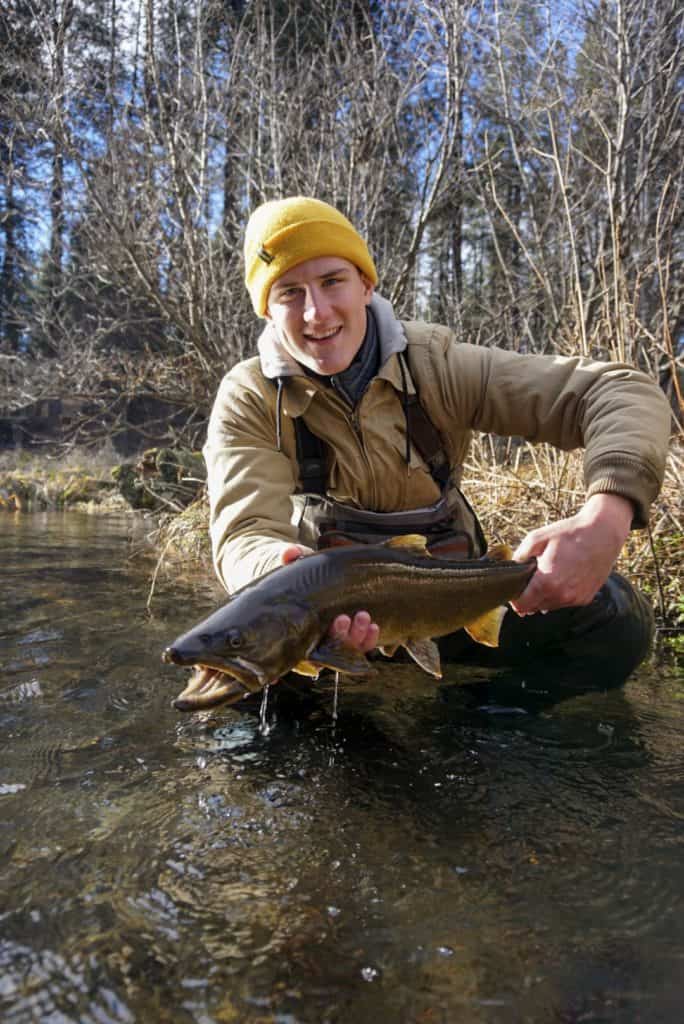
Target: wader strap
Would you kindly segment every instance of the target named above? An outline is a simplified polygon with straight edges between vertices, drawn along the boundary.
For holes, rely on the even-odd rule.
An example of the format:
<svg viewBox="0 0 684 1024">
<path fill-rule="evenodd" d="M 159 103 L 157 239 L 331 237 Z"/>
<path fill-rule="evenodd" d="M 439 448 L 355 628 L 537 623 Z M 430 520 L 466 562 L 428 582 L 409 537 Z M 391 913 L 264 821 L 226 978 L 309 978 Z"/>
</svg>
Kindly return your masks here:
<svg viewBox="0 0 684 1024">
<path fill-rule="evenodd" d="M 325 443 L 308 428 L 301 416 L 296 416 L 293 421 L 296 443 L 296 451 L 303 493 L 315 494 L 321 496 L 325 496 L 327 492 L 327 471 L 326 448 Z"/>
<path fill-rule="evenodd" d="M 450 468 L 441 437 L 421 404 L 417 394 L 408 394 L 404 387 L 403 405 L 408 438 L 425 462 L 433 479 L 442 491 L 449 481 Z M 323 496 L 327 493 L 327 473 L 326 446 L 309 428 L 302 417 L 293 417 L 297 455 L 303 492 Z M 410 370 L 405 355 L 402 351 L 398 356 L 402 365 L 410 376 Z"/>
<path fill-rule="evenodd" d="M 449 480 L 450 468 L 444 450 L 441 438 L 419 401 L 417 395 L 408 395 L 405 410 L 407 421 L 407 430 L 411 443 L 417 450 L 427 465 L 434 480 L 444 489 Z"/>
<path fill-rule="evenodd" d="M 415 395 L 410 395 L 405 408 L 407 419 L 407 430 L 412 444 L 426 463 L 433 479 L 443 489 L 449 481 L 450 467 L 442 446 L 441 438 Z M 312 432 L 300 415 L 292 420 L 295 432 L 297 459 L 299 466 L 302 492 L 324 496 L 327 492 L 327 466 L 325 448 L 325 443 Z"/>
</svg>

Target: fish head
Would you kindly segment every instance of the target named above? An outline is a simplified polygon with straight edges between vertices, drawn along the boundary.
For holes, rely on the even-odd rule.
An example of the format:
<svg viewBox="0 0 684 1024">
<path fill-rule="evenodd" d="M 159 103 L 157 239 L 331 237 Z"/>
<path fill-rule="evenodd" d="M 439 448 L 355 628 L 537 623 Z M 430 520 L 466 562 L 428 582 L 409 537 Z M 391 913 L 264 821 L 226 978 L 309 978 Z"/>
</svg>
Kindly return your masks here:
<svg viewBox="0 0 684 1024">
<path fill-rule="evenodd" d="M 245 594 L 234 599 L 174 641 L 162 654 L 164 662 L 196 668 L 187 686 L 173 703 L 178 710 L 196 710 L 234 702 L 275 682 L 298 662 L 309 645 L 316 623 L 312 611 L 306 604 L 284 596 L 269 603 L 253 601 Z"/>
</svg>

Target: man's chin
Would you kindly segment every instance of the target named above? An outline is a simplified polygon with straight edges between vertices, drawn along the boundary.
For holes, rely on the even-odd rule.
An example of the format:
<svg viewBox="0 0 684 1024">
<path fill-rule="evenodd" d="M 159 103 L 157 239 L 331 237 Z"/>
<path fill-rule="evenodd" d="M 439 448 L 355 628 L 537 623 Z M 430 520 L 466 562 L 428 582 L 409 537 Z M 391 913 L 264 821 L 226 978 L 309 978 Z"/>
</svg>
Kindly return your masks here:
<svg viewBox="0 0 684 1024">
<path fill-rule="evenodd" d="M 305 357 L 300 360 L 316 373 L 325 376 L 331 376 L 344 372 L 350 365 L 356 353 L 348 350 L 340 350 L 339 346 L 335 347 L 334 341 L 327 349 L 325 343 L 315 346 L 316 351 L 310 351 L 314 347 L 310 345 Z"/>
</svg>

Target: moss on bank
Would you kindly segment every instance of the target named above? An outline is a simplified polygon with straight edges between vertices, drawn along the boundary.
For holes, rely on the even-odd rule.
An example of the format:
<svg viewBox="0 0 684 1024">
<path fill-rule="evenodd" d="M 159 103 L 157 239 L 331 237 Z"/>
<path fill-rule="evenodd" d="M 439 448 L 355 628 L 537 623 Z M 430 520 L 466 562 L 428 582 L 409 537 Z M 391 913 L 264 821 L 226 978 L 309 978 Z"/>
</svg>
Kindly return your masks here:
<svg viewBox="0 0 684 1024">
<path fill-rule="evenodd" d="M 136 460 L 118 463 L 114 452 L 106 450 L 97 454 L 74 450 L 65 455 L 46 453 L 41 457 L 22 451 L 7 453 L 0 457 L 0 511 L 28 511 L 53 508 L 75 508 L 88 511 L 133 511 L 182 513 L 203 488 L 205 472 L 201 453 L 185 449 L 153 448 L 146 451 Z"/>
<path fill-rule="evenodd" d="M 82 468 L 57 469 L 46 466 L 42 468 L 18 469 L 11 471 L 0 471 L 0 511 L 21 512 L 51 508 L 68 508 L 91 512 L 130 512 L 130 507 L 120 493 L 114 481 Z"/>
</svg>

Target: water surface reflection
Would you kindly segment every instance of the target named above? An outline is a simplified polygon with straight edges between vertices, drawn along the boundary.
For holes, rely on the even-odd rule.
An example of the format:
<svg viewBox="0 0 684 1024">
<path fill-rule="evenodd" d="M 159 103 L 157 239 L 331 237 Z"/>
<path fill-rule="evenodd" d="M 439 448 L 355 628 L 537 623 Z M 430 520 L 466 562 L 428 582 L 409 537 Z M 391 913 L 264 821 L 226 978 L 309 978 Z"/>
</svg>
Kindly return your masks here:
<svg viewBox="0 0 684 1024">
<path fill-rule="evenodd" d="M 158 660 L 163 645 L 216 602 L 211 588 L 189 581 L 165 584 L 146 614 L 151 564 L 132 555 L 130 522 L 69 515 L 5 517 L 2 534 L 0 829 L 3 898 L 0 913 L 0 1009 L 6 1022 L 316 1022 L 497 1022 L 652 1021 L 680 1024 L 684 951 L 684 772 L 681 749 L 684 678 L 678 667 L 653 661 L 622 689 L 540 704 L 518 678 L 488 684 L 480 672 L 451 666 L 441 687 L 409 665 L 385 665 L 374 680 L 342 687 L 337 722 L 332 719 L 333 683 L 273 688 L 267 710 L 270 731 L 260 729 L 258 700 L 202 716 L 182 717 L 169 706 L 183 676 Z"/>
</svg>

